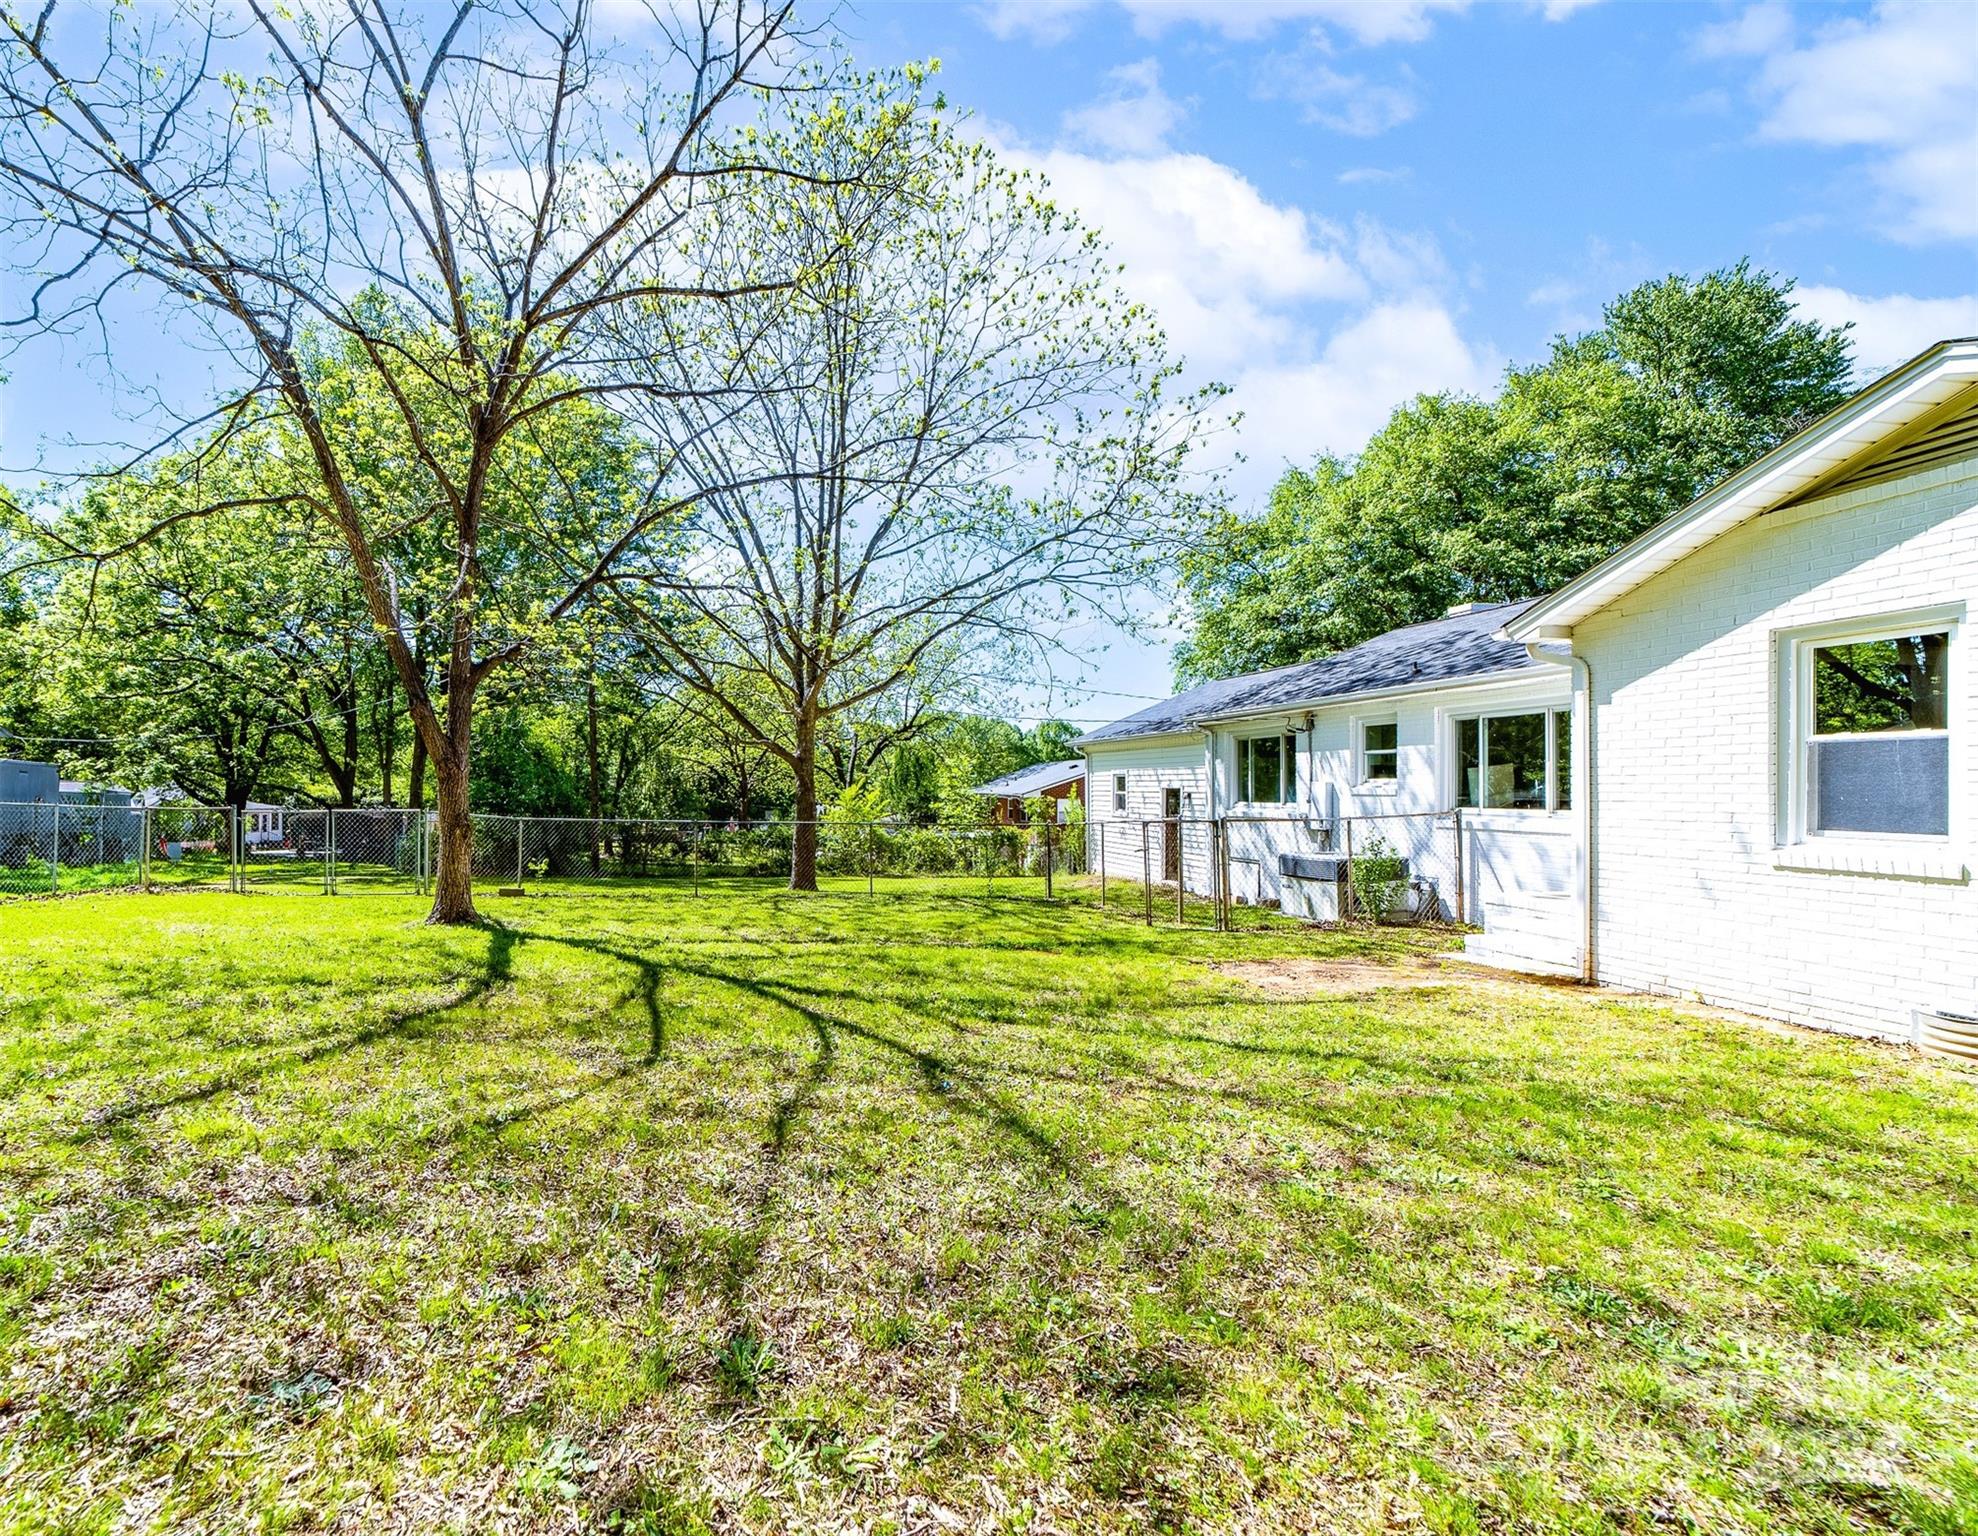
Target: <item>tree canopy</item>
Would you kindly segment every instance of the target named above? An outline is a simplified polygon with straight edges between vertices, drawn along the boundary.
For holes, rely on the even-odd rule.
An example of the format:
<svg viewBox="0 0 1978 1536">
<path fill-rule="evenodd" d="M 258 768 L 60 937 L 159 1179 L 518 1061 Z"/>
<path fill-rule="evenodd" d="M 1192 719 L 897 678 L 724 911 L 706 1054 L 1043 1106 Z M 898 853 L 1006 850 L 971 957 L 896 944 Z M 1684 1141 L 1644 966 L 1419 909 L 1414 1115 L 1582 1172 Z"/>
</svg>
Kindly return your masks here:
<svg viewBox="0 0 1978 1536">
<path fill-rule="evenodd" d="M 1547 592 L 1578 574 L 1847 397 L 1852 362 L 1847 332 L 1794 318 L 1791 280 L 1740 263 L 1695 279 L 1674 275 L 1642 285 L 1608 304 L 1598 329 L 1557 339 L 1542 363 L 1509 369 L 1495 399 L 1426 394 L 1399 408 L 1357 457 L 1328 456 L 1281 477 L 1262 515 L 1228 516 L 1182 563 L 1193 628 L 1176 656 L 1183 680 L 1220 677 L 1321 656 L 1397 626 L 1433 618 L 1462 601 L 1513 601 Z"/>
</svg>

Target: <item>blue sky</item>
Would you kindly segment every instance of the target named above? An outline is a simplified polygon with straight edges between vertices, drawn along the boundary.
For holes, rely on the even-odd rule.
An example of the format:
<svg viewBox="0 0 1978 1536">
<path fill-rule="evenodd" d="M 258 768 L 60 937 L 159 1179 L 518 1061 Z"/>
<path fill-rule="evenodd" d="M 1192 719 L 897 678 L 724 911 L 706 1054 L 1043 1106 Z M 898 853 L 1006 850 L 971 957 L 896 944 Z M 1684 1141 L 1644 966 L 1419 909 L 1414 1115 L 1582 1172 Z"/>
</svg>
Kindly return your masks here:
<svg viewBox="0 0 1978 1536">
<path fill-rule="evenodd" d="M 1357 448 L 1398 402 L 1421 390 L 1489 390 L 1506 362 L 1537 357 L 1554 334 L 1595 323 L 1603 300 L 1645 278 L 1752 259 L 1799 280 L 1804 311 L 1827 322 L 1856 321 L 1862 372 L 1875 373 L 1943 335 L 1978 333 L 1978 4 L 1776 5 L 1289 0 L 992 0 L 971 5 L 865 1 L 845 21 L 862 58 L 939 57 L 949 99 L 974 111 L 1005 151 L 1035 163 L 1102 228 L 1198 373 L 1230 384 L 1245 416 L 1237 494 L 1256 501 L 1286 462 Z M 1119 694 L 1059 693 L 1068 714 L 1097 719 L 1167 690 L 1169 633 L 1138 639 L 1092 632 L 1108 649 L 1095 682 Z"/>
<path fill-rule="evenodd" d="M 1605 298 L 1647 277 L 1753 260 L 1799 279 L 1804 310 L 1829 323 L 1855 320 L 1863 372 L 1874 373 L 1942 335 L 1978 332 L 1978 3 L 1755 5 L 1543 0 L 862 0 L 835 13 L 862 64 L 939 57 L 943 88 L 1007 154 L 1037 167 L 1112 240 L 1130 287 L 1153 304 L 1198 379 L 1226 382 L 1245 417 L 1233 487 L 1245 503 L 1260 499 L 1284 463 L 1357 448 L 1397 403 L 1425 389 L 1489 391 L 1506 362 L 1538 357 L 1553 334 L 1593 323 Z M 16 357 L 0 394 L 0 449 L 15 468 L 69 437 L 115 438 L 97 358 L 76 346 Z M 1026 690 L 1011 708 L 1102 721 L 1168 691 L 1172 629 L 1132 637 L 1100 626 L 1069 637 L 1097 662 L 1078 690 Z M 203 362 L 182 350 L 155 346 L 132 373 L 180 394 Z M 1148 611 L 1171 612 L 1170 596 L 1150 593 Z M 630 0 L 599 0 L 606 19 Z"/>
</svg>

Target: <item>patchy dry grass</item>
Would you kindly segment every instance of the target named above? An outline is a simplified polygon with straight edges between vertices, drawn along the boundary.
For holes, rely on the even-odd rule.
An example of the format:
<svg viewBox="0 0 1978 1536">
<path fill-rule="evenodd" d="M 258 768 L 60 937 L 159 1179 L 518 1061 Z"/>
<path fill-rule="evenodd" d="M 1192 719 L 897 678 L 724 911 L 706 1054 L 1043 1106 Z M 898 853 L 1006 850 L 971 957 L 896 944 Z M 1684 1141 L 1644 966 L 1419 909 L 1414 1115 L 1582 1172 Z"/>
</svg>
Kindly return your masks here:
<svg viewBox="0 0 1978 1536">
<path fill-rule="evenodd" d="M 1960 1073 L 1870 1045 L 1770 1033 L 1633 1000 L 1422 976 L 1408 942 L 1280 931 L 1231 937 L 1146 930 L 1082 907 L 908 892 L 812 898 L 735 890 L 510 902 L 485 930 L 427 931 L 409 897 L 113 896 L 0 908 L 0 1516 L 7 1530 L 1024 1531 L 1978 1531 L 1978 1088 Z M 1205 961 L 1325 962 L 1336 985 L 1274 995 Z"/>
</svg>

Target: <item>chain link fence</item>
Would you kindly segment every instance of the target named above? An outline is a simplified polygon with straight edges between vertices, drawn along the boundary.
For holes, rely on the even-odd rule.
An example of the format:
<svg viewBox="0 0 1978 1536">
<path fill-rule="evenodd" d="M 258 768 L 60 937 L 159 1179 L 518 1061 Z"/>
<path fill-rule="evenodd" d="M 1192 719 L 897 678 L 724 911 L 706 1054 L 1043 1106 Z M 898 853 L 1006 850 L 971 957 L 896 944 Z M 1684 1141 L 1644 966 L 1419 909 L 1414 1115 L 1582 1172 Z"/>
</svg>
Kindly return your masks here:
<svg viewBox="0 0 1978 1536">
<path fill-rule="evenodd" d="M 818 882 L 823 889 L 877 891 L 911 881 L 938 889 L 974 882 L 994 894 L 1074 897 L 1127 920 L 1240 931 L 1284 922 L 1455 922 L 1465 912 L 1465 833 L 1460 812 L 1357 817 L 1325 822 L 1291 816 L 1088 820 L 1083 830 L 1049 823 L 952 828 L 826 819 L 816 825 Z M 0 803 L 0 896 L 116 888 L 305 892 L 429 888 L 437 843 L 433 812 L 404 808 L 136 807 Z M 498 890 L 544 891 L 789 882 L 801 829 L 798 823 L 518 816 L 474 814 L 473 876 Z"/>
</svg>

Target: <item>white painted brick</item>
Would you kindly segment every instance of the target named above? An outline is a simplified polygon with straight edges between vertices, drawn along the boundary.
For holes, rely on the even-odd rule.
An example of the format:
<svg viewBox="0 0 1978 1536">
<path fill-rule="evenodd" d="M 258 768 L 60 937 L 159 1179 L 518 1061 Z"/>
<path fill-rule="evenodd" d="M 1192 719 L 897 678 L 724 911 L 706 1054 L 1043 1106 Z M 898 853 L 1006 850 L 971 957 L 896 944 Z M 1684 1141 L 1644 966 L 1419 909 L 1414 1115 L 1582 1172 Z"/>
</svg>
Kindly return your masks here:
<svg viewBox="0 0 1978 1536">
<path fill-rule="evenodd" d="M 1597 945 L 1601 979 L 1849 1032 L 1907 1037 L 1916 1007 L 1978 1007 L 1978 887 L 1774 869 L 1777 750 L 1774 634 L 1778 630 L 1961 601 L 1969 606 L 1953 667 L 1953 760 L 1967 813 L 1956 855 L 1978 869 L 1970 818 L 1978 809 L 1978 566 L 1978 460 L 1968 460 L 1760 518 L 1724 536 L 1578 626 L 1574 643 L 1593 668 L 1597 706 Z"/>
</svg>

